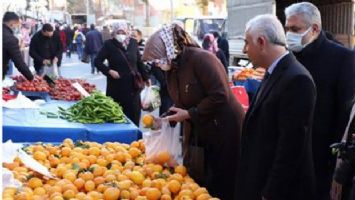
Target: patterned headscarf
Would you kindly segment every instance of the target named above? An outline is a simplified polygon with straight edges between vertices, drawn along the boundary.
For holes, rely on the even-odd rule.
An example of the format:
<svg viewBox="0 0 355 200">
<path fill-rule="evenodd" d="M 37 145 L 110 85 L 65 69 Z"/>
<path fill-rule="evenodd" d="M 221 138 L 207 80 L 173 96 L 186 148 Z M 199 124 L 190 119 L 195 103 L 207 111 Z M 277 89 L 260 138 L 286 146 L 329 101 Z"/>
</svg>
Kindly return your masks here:
<svg viewBox="0 0 355 200">
<path fill-rule="evenodd" d="M 213 34 L 206 34 L 203 39 L 203 41 L 202 45 L 204 49 L 209 51 L 215 54 L 217 53 L 219 49 L 218 50 L 218 45 L 217 41 L 214 37 Z"/>
<path fill-rule="evenodd" d="M 181 54 L 185 47 L 200 47 L 181 27 L 175 24 L 168 26 L 164 25 L 161 29 L 154 33 L 148 40 L 146 44 L 142 59 L 143 61 L 159 63 L 165 64 L 169 63 L 173 60 L 179 55 Z"/>
<path fill-rule="evenodd" d="M 122 43 L 123 47 L 126 49 L 129 43 L 130 37 L 130 35 L 128 25 L 126 22 L 122 21 L 123 22 L 119 22 L 112 24 L 112 32 L 113 34 L 111 35 L 115 36 L 116 35 L 118 31 L 124 31 L 127 37 L 126 38 Z"/>
</svg>

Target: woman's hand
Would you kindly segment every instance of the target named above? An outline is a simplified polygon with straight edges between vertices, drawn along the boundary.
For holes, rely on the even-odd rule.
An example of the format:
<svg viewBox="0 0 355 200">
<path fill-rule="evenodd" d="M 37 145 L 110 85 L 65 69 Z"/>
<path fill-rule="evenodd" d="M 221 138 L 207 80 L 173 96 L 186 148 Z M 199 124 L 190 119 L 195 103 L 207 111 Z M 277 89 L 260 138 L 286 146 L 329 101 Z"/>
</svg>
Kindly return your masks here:
<svg viewBox="0 0 355 200">
<path fill-rule="evenodd" d="M 113 79 L 119 79 L 120 77 L 119 73 L 117 71 L 113 70 L 109 70 L 109 72 L 108 72 Z"/>
<path fill-rule="evenodd" d="M 173 121 L 180 122 L 190 118 L 190 116 L 187 110 L 186 110 L 179 108 L 175 107 L 171 107 L 169 110 L 177 113 L 174 114 L 169 116 L 168 116 L 164 119 L 167 119 L 169 121 Z"/>
</svg>

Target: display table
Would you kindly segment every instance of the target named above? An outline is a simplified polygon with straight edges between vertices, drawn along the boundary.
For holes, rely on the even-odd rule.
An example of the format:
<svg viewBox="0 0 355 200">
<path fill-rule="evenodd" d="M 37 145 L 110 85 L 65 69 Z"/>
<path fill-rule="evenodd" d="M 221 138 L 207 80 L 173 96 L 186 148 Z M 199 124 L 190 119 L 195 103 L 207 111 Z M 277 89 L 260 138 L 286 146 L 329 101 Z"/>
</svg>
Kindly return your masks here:
<svg viewBox="0 0 355 200">
<path fill-rule="evenodd" d="M 48 118 L 44 115 L 40 115 L 40 111 L 57 112 L 59 106 L 66 108 L 70 107 L 75 102 L 55 101 L 49 101 L 38 109 L 11 109 L 3 108 L 3 142 L 4 142 L 10 139 L 14 142 L 61 142 L 66 138 L 70 138 L 74 140 L 84 140 L 100 142 L 101 143 L 109 141 L 115 142 L 130 143 L 141 138 L 141 131 L 130 121 L 125 124 L 115 124 L 111 123 L 101 124 L 86 124 L 74 123 L 58 118 Z"/>
</svg>

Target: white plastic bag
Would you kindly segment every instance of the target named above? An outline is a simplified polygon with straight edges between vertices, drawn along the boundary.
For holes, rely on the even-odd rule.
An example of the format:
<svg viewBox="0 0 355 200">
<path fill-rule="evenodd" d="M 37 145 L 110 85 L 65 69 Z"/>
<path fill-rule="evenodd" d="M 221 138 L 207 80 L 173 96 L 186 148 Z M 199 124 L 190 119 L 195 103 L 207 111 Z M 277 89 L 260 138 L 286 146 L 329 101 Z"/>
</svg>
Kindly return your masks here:
<svg viewBox="0 0 355 200">
<path fill-rule="evenodd" d="M 182 151 L 180 140 L 180 122 L 175 127 L 171 127 L 169 122 L 165 120 L 162 121 L 162 126 L 161 130 L 156 131 L 152 131 L 143 133 L 143 142 L 145 143 L 146 151 L 146 161 L 161 164 L 167 164 L 172 167 L 182 163 L 181 155 Z M 167 159 L 166 157 L 167 153 L 169 155 Z"/>
<path fill-rule="evenodd" d="M 141 102 L 142 110 L 151 112 L 152 111 L 158 108 L 161 104 L 161 100 L 159 92 L 160 88 L 157 86 L 148 86 L 143 89 L 140 95 L 141 95 Z"/>
<path fill-rule="evenodd" d="M 54 64 L 50 66 L 45 65 L 43 69 L 43 75 L 47 75 L 51 78 L 53 79 L 57 79 L 60 75 L 58 66 L 56 65 L 58 64 Z"/>
</svg>

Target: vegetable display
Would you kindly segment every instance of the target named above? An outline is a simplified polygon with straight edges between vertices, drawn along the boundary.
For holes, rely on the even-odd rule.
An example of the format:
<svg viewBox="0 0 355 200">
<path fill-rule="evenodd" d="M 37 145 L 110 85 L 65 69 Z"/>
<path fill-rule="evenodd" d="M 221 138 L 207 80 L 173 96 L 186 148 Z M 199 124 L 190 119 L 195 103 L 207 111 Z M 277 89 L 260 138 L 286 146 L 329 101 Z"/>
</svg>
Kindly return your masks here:
<svg viewBox="0 0 355 200">
<path fill-rule="evenodd" d="M 79 79 L 66 79 L 60 78 L 55 81 L 55 87 L 50 89 L 50 94 L 53 99 L 57 100 L 76 101 L 80 100 L 83 98 L 82 97 L 78 91 L 72 86 L 72 83 L 78 82 L 88 93 L 92 93 L 96 88 L 95 85 L 90 84 L 83 80 Z"/>
<path fill-rule="evenodd" d="M 78 102 L 72 106 L 70 108 L 66 109 L 59 107 L 59 113 L 60 117 L 72 122 L 77 122 L 86 124 L 87 123 L 126 123 L 127 121 L 125 117 L 121 107 L 110 97 L 108 97 L 103 94 L 99 92 L 93 92 L 90 96 L 83 99 Z"/>
</svg>

